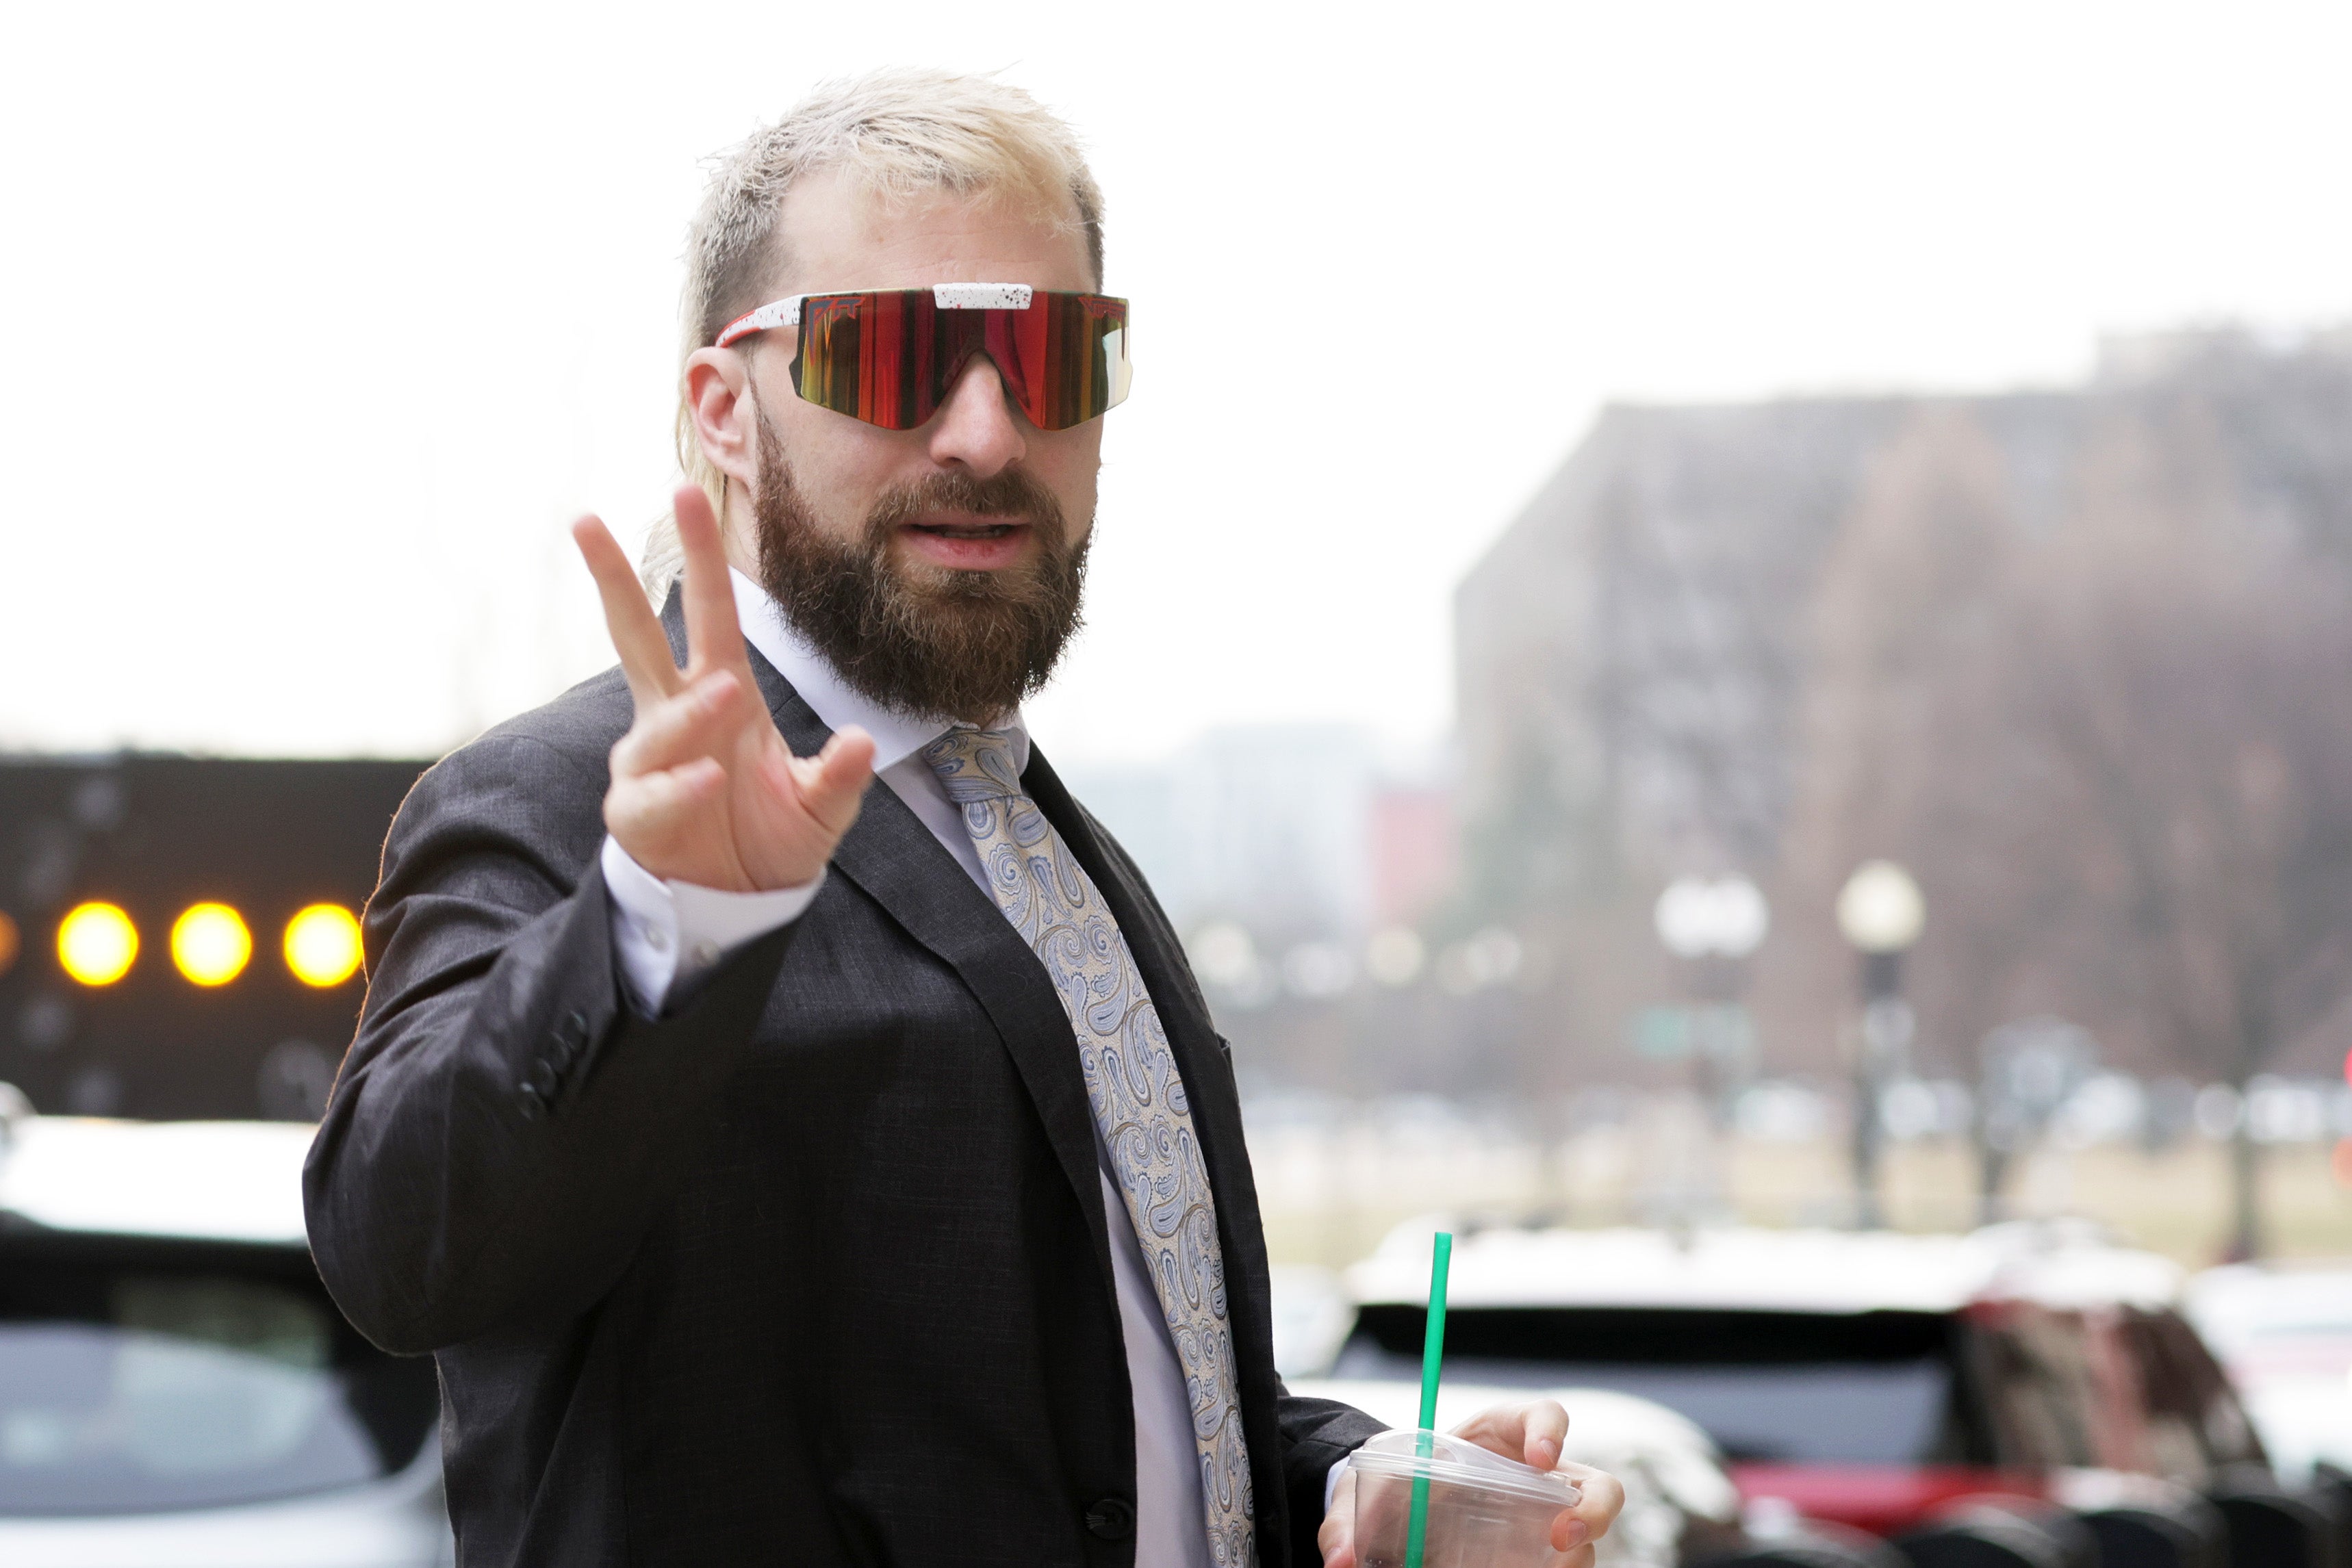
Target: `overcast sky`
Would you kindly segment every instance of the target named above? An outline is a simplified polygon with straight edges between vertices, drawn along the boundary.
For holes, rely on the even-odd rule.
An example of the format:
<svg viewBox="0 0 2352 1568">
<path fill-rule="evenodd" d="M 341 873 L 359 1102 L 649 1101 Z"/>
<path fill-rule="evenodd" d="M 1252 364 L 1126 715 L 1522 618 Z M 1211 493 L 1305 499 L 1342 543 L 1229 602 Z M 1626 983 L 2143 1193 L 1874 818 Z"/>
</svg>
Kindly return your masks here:
<svg viewBox="0 0 2352 1568">
<path fill-rule="evenodd" d="M 1611 399 L 1693 400 L 1823 389 L 1979 388 L 2081 378 L 2100 332 L 2227 317 L 2280 328 L 2352 319 L 2351 6 L 2158 4 L 1338 5 L 929 5 L 131 7 L 92 4 L 12 8 L 0 68 L 0 514 L 8 566 L 0 616 L 0 747 L 179 747 L 238 753 L 434 753 L 611 661 L 563 524 L 593 508 L 632 538 L 666 505 L 680 242 L 709 156 L 829 77 L 892 62 L 1003 70 L 1079 126 L 1109 199 L 1109 286 L 1134 300 L 1137 390 L 1110 420 L 1089 629 L 1032 718 L 1050 747 L 1073 761 L 1151 758 L 1216 723 L 1337 718 L 1417 742 L 1450 722 L 1450 590 Z"/>
</svg>

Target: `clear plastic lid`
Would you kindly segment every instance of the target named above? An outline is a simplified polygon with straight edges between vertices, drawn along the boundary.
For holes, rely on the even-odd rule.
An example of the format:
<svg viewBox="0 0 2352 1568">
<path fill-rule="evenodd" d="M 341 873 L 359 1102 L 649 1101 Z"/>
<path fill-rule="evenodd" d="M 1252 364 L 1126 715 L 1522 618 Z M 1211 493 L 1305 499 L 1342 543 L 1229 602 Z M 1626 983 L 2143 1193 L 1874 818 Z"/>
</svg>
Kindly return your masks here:
<svg viewBox="0 0 2352 1568">
<path fill-rule="evenodd" d="M 1581 1490 L 1558 1472 L 1541 1471 L 1497 1455 L 1455 1436 L 1400 1428 L 1377 1435 L 1356 1450 L 1351 1458 L 1352 1469 L 1370 1475 L 1412 1479 L 1425 1476 L 1433 1481 L 1477 1488 L 1549 1502 L 1567 1510 L 1581 1501 Z M 1428 1452 L 1420 1451 L 1425 1441 Z"/>
</svg>

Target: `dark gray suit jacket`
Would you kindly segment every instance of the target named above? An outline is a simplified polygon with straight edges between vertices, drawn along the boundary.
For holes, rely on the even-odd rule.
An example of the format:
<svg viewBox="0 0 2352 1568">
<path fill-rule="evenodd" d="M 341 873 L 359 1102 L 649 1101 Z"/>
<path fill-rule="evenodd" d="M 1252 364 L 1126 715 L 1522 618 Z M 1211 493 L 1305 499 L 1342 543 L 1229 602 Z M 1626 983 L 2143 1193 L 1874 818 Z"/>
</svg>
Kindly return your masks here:
<svg viewBox="0 0 2352 1568">
<path fill-rule="evenodd" d="M 599 852 L 609 749 L 631 721 L 630 695 L 615 670 L 464 747 L 424 776 L 395 819 L 366 923 L 370 983 L 362 1022 L 305 1170 L 309 1228 L 321 1275 L 353 1323 L 385 1349 L 437 1355 L 449 1499 L 465 1566 L 998 1563 L 1118 1568 L 1132 1563 L 1133 1418 L 1089 1113 L 1068 1022 L 1041 966 L 986 896 L 893 792 L 872 788 L 818 897 L 797 923 L 747 946 L 659 1020 L 638 1017 L 620 988 Z M 1272 1365 L 1266 1262 L 1231 1064 L 1173 933 L 1135 866 L 1034 754 L 1024 782 L 1108 900 L 1156 1001 L 1186 1085 L 1215 1194 L 1264 1563 L 1312 1565 L 1327 1469 L 1379 1427 L 1351 1408 L 1288 1396 Z M 824 725 L 755 651 L 754 670 L 785 739 L 804 755 L 826 738 Z"/>
</svg>

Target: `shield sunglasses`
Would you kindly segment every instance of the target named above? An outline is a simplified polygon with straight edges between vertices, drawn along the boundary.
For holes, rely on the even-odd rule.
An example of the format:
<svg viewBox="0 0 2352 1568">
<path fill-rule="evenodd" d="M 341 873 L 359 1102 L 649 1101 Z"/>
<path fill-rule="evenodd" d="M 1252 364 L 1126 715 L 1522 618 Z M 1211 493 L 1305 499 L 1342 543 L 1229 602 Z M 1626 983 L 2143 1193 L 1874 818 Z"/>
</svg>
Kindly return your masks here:
<svg viewBox="0 0 2352 1568">
<path fill-rule="evenodd" d="M 795 391 L 804 400 L 883 428 L 907 431 L 924 424 L 949 396 L 974 353 L 987 353 L 1013 401 L 1037 428 L 1057 432 L 1087 423 L 1125 400 L 1131 378 L 1126 299 L 1081 293 L 1039 290 L 1022 285 L 974 283 L 901 289 L 808 294 L 771 302 L 736 319 L 720 331 L 714 346 L 728 347 L 754 333 L 792 326 L 799 332 L 792 371 Z"/>
</svg>

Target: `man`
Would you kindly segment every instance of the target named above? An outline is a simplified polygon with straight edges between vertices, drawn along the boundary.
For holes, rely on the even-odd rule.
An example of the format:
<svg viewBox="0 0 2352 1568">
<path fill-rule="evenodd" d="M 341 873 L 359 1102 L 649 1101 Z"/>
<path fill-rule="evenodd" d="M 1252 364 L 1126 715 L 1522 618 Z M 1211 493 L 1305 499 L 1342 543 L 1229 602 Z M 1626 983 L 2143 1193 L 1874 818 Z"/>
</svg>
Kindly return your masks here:
<svg viewBox="0 0 2352 1568">
<path fill-rule="evenodd" d="M 1067 131 L 1019 92 L 985 80 L 898 72 L 826 89 L 740 151 L 713 183 L 690 256 L 680 454 L 703 484 L 680 490 L 674 519 L 684 576 L 657 621 L 619 548 L 593 518 L 577 527 L 623 664 L 453 754 L 421 781 L 394 822 L 369 917 L 370 994 L 305 1177 L 318 1264 L 352 1320 L 386 1348 L 438 1356 L 449 1501 L 464 1564 L 986 1563 L 1203 1568 L 1351 1562 L 1344 1458 L 1378 1427 L 1356 1410 L 1287 1395 L 1272 1366 L 1265 1262 L 1229 1060 L 1167 924 L 1136 869 L 1031 747 L 1018 714 L 1076 624 L 1105 413 L 1126 391 L 1126 305 L 1100 295 L 1100 199 Z M 1549 1467 L 1566 1418 L 1549 1402 L 1490 1413 L 1467 1430 L 1491 1448 Z M 1555 1534 L 1582 1562 L 1619 1505 L 1614 1482 L 1588 1474 L 1587 1502 Z"/>
</svg>

